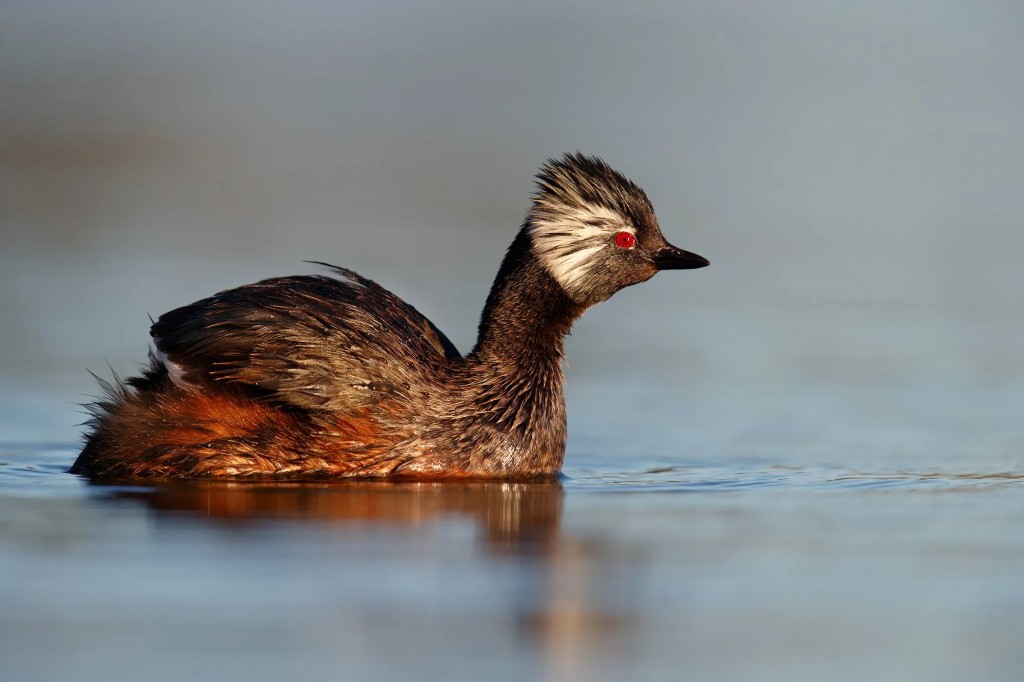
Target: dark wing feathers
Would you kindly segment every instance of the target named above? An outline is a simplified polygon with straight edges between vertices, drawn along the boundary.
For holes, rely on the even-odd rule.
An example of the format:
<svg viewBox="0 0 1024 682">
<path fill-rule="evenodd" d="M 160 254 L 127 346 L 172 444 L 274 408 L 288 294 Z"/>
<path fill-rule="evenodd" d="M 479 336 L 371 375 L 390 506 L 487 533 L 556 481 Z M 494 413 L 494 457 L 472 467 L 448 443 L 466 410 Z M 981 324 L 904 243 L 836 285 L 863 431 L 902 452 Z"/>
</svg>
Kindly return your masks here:
<svg viewBox="0 0 1024 682">
<path fill-rule="evenodd" d="M 386 396 L 404 394 L 411 384 L 425 380 L 426 374 L 460 355 L 450 341 L 414 308 L 374 282 L 346 269 L 327 266 L 343 277 L 303 276 L 272 279 L 226 291 L 162 315 L 152 326 L 151 333 L 159 350 L 182 369 L 187 379 L 195 376 L 250 385 L 266 397 L 299 407 L 346 412 L 359 409 Z"/>
</svg>

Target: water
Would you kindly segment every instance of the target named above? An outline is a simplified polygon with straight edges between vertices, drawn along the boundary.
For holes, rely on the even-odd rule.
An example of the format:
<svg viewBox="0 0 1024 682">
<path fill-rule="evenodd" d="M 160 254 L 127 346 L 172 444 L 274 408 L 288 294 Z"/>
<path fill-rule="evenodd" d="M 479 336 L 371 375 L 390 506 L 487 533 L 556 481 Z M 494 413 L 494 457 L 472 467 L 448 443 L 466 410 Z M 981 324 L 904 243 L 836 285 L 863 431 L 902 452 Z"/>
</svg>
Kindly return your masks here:
<svg viewBox="0 0 1024 682">
<path fill-rule="evenodd" d="M 964 407 L 983 396 L 964 389 L 951 394 L 805 389 L 777 396 L 805 408 L 801 419 L 766 423 L 733 399 L 737 389 L 698 387 L 704 409 L 681 403 L 650 406 L 640 426 L 663 423 L 654 437 L 634 439 L 628 427 L 588 416 L 612 395 L 627 400 L 643 386 L 582 385 L 569 392 L 573 431 L 564 479 L 556 483 L 386 483 L 292 484 L 192 482 L 103 486 L 63 473 L 76 454 L 73 443 L 3 443 L 0 450 L 0 641 L 7 679 L 215 678 L 286 679 L 717 679 L 1019 679 L 1024 669 L 1024 621 L 1023 450 L 1020 430 L 995 428 L 1004 415 Z M 899 429 L 883 417 L 916 396 L 921 407 L 902 411 Z M 747 404 L 764 406 L 761 395 L 747 389 Z M 1023 396 L 1003 391 L 1007 405 Z"/>
</svg>

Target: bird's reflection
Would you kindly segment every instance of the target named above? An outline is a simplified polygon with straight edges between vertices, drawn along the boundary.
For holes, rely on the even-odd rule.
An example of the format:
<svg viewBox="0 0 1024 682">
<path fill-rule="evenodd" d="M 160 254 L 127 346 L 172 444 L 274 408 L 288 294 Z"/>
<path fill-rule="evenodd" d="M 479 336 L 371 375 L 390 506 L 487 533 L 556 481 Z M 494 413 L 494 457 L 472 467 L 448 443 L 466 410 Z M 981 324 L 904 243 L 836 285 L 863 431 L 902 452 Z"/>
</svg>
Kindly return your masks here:
<svg viewBox="0 0 1024 682">
<path fill-rule="evenodd" d="M 599 657 L 615 650 L 614 643 L 629 629 L 630 617 L 601 597 L 630 591 L 615 568 L 614 554 L 597 538 L 566 537 L 561 531 L 564 491 L 558 480 L 532 482 L 410 482 L 258 483 L 214 481 L 173 481 L 150 487 L 128 487 L 94 483 L 103 499 L 139 501 L 161 517 L 186 515 L 223 526 L 257 525 L 271 520 L 333 522 L 361 525 L 383 523 L 414 529 L 448 518 L 471 519 L 479 530 L 474 541 L 486 555 L 503 560 L 529 559 L 523 564 L 515 595 L 511 595 L 513 621 L 522 634 L 538 646 L 553 677 L 570 680 L 584 675 Z"/>
<path fill-rule="evenodd" d="M 385 522 L 414 527 L 446 517 L 470 517 L 482 531 L 488 548 L 494 550 L 545 550 L 556 542 L 562 513 L 563 487 L 557 479 L 532 482 L 401 482 L 369 481 L 334 483 L 259 483 L 224 481 L 172 481 L 145 488 L 108 486 L 104 497 L 137 501 L 160 513 L 194 515 L 232 524 L 260 523 L 268 520 L 331 521 L 358 523 Z"/>
</svg>

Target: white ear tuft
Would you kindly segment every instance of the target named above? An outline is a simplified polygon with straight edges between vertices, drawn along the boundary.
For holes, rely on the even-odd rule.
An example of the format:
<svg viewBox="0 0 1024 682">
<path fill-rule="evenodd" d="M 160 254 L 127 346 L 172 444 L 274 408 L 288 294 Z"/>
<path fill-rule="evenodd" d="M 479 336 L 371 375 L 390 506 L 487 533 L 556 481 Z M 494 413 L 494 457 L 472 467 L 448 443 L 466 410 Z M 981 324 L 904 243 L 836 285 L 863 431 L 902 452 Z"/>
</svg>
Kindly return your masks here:
<svg viewBox="0 0 1024 682">
<path fill-rule="evenodd" d="M 583 202 L 575 206 L 555 205 L 542 202 L 535 205 L 531 215 L 529 232 L 534 253 L 548 272 L 572 296 L 589 272 L 599 260 L 598 255 L 602 250 L 611 246 L 611 236 L 620 231 L 626 231 L 636 234 L 634 230 L 621 215 L 605 207 Z"/>
</svg>

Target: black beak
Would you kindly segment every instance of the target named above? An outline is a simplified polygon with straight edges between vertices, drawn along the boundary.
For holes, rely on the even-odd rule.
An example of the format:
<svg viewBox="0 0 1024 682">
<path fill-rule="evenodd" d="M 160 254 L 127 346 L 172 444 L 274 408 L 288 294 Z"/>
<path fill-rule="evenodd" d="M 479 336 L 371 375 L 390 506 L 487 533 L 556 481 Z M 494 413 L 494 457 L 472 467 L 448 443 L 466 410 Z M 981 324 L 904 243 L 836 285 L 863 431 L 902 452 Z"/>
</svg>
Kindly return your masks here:
<svg viewBox="0 0 1024 682">
<path fill-rule="evenodd" d="M 659 270 L 682 269 L 693 269 L 702 268 L 711 264 L 706 258 L 670 245 L 653 252 L 651 257 L 651 261 Z"/>
</svg>

